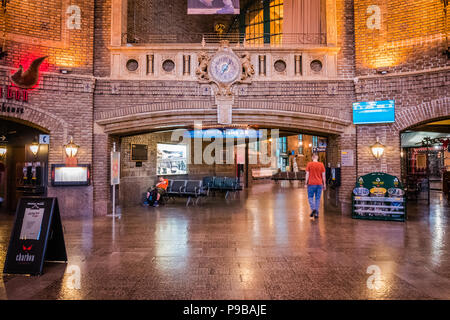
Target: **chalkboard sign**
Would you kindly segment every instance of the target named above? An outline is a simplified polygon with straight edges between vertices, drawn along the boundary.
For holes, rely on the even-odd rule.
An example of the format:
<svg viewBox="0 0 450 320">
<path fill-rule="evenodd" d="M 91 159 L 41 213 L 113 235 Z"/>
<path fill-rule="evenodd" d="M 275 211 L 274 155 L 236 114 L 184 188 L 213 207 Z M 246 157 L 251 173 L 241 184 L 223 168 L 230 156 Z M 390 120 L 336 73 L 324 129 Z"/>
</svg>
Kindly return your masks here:
<svg viewBox="0 0 450 320">
<path fill-rule="evenodd" d="M 15 222 L 12 231 L 3 273 L 12 274 L 25 274 L 38 275 L 42 274 L 44 261 L 52 261 L 67 262 L 67 256 L 64 239 L 62 226 L 57 198 L 25 197 L 27 198 L 21 198 L 17 206 Z"/>
<path fill-rule="evenodd" d="M 137 144 L 131 144 L 131 160 L 134 161 L 147 161 L 148 159 L 148 152 L 147 154 L 148 147 L 147 145 Z"/>
</svg>

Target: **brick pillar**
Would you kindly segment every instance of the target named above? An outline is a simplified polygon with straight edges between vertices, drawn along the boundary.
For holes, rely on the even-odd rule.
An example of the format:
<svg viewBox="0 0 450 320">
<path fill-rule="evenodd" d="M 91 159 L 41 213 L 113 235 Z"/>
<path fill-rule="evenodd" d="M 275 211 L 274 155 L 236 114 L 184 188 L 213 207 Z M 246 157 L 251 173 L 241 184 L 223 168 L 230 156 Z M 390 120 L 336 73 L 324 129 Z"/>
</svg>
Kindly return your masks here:
<svg viewBox="0 0 450 320">
<path fill-rule="evenodd" d="M 356 129 L 354 125 L 348 126 L 345 132 L 337 138 L 338 154 L 338 160 L 341 165 L 341 185 L 339 189 L 339 195 L 338 195 L 341 206 L 342 214 L 351 214 L 351 193 L 354 187 L 356 180 L 357 162 L 358 154 L 356 148 Z M 354 161 L 354 166 L 342 166 L 341 155 L 342 150 L 353 150 Z"/>
<path fill-rule="evenodd" d="M 110 153 L 112 150 L 113 142 L 116 142 L 118 148 L 118 139 L 109 135 L 104 133 L 102 128 L 98 125 L 94 123 L 94 140 L 93 161 L 93 170 L 92 170 L 94 193 L 94 215 L 99 216 L 103 216 L 112 212 L 112 200 L 110 180 Z"/>
</svg>

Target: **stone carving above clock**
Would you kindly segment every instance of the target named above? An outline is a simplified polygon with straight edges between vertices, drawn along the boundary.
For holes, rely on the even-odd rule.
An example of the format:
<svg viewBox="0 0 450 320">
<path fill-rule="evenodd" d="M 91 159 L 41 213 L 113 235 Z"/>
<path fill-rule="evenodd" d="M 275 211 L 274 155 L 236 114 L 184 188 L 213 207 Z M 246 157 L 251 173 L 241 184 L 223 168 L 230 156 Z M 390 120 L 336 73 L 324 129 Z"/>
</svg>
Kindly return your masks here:
<svg viewBox="0 0 450 320">
<path fill-rule="evenodd" d="M 252 77 L 255 73 L 253 66 L 250 60 L 250 56 L 249 52 L 244 52 L 240 58 L 230 47 L 228 41 L 222 41 L 217 52 L 211 57 L 204 51 L 198 54 L 199 65 L 196 70 L 196 75 L 199 81 L 203 83 L 215 83 L 218 88 L 216 95 L 225 96 L 231 96 L 232 92 L 231 88 L 234 83 L 241 82 L 249 83 Z"/>
</svg>

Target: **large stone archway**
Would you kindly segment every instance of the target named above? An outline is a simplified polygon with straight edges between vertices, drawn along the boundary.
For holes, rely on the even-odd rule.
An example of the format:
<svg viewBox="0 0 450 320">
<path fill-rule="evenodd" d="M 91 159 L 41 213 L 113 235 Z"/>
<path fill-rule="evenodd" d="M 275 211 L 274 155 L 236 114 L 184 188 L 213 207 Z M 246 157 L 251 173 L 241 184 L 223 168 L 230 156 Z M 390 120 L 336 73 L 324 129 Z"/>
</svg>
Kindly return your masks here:
<svg viewBox="0 0 450 320">
<path fill-rule="evenodd" d="M 212 101 L 208 99 L 199 101 L 185 100 L 138 105 L 131 107 L 114 109 L 96 113 L 94 128 L 94 185 L 95 213 L 101 216 L 111 211 L 111 189 L 109 182 L 110 151 L 114 142 L 119 143 L 120 136 L 130 135 L 162 130 L 193 127 L 195 123 L 200 121 L 204 127 L 209 127 L 217 125 L 217 110 Z M 257 101 L 245 100 L 238 100 L 233 107 L 233 125 L 253 125 L 259 127 L 299 130 L 329 136 L 332 144 L 330 162 L 333 167 L 337 166 L 340 161 L 340 150 L 354 148 L 355 134 L 351 119 L 351 114 L 336 108 L 324 108 L 306 104 L 261 100 Z M 347 190 L 352 186 L 345 181 L 353 183 L 355 175 L 354 166 L 342 169 L 343 181 L 342 194 L 345 198 Z"/>
<path fill-rule="evenodd" d="M 146 131 L 156 129 L 167 129 L 193 125 L 195 121 L 200 121 L 206 125 L 217 125 L 217 108 L 209 101 L 180 101 L 166 103 L 157 103 L 110 111 L 97 114 L 96 123 L 102 126 L 105 133 L 112 134 L 123 134 Z M 309 131 L 331 134 L 342 134 L 351 123 L 351 114 L 332 109 L 317 108 L 313 105 L 306 105 L 267 101 L 240 101 L 233 109 L 233 124 L 240 125 L 257 125 L 276 128 L 300 128 Z"/>
</svg>

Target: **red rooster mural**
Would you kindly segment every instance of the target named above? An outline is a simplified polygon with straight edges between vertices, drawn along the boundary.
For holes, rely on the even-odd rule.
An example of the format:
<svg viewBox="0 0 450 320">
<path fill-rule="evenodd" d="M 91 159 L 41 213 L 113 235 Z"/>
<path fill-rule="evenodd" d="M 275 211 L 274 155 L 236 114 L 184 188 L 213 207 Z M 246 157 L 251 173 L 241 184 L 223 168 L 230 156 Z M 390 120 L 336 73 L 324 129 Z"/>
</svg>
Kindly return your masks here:
<svg viewBox="0 0 450 320">
<path fill-rule="evenodd" d="M 37 83 L 39 79 L 39 68 L 42 63 L 48 56 L 43 56 L 45 57 L 38 58 L 33 61 L 27 70 L 23 71 L 22 65 L 20 65 L 19 69 L 11 76 L 11 80 L 13 84 L 20 88 L 25 89 L 32 89 Z"/>
</svg>

